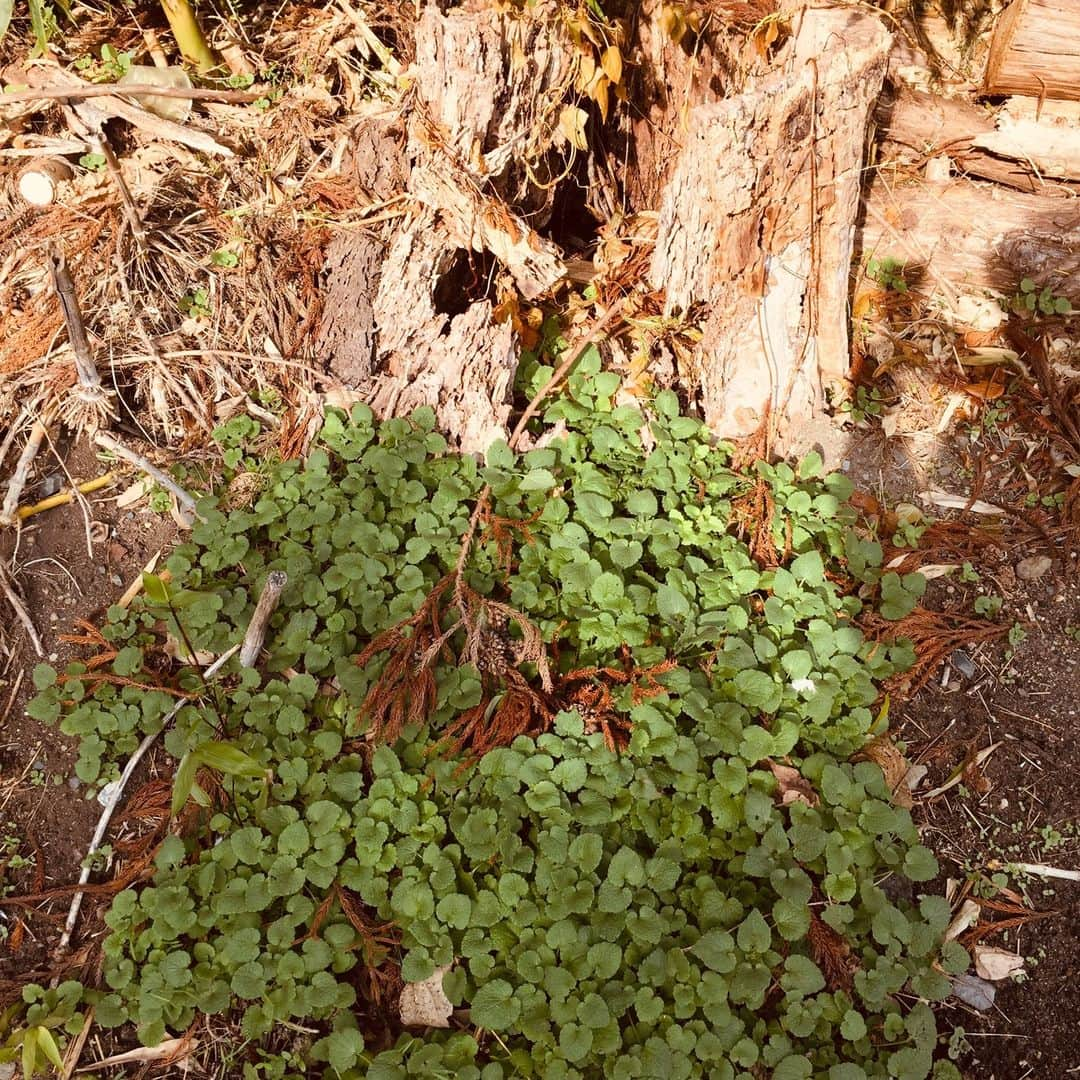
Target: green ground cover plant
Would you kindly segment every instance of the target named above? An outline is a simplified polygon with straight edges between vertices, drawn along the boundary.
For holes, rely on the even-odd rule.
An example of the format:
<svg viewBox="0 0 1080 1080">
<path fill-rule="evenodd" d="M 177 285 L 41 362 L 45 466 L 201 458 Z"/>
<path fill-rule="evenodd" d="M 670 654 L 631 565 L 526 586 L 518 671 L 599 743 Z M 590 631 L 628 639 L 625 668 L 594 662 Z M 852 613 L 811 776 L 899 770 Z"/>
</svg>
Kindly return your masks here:
<svg viewBox="0 0 1080 1080">
<path fill-rule="evenodd" d="M 881 572 L 881 547 L 857 527 L 843 476 L 820 476 L 820 460 L 740 469 L 667 391 L 641 409 L 613 404 L 618 382 L 589 351 L 543 418 L 566 432 L 522 454 L 496 443 L 482 462 L 448 452 L 429 411 L 379 423 L 365 406 L 330 415 L 309 459 L 266 468 L 262 493 L 244 509 L 206 498 L 190 541 L 171 554 L 168 601 L 155 586 L 141 604 L 110 610 L 98 661 L 37 670 L 33 714 L 80 738 L 79 777 L 103 784 L 184 693 L 191 694 L 162 739 L 182 770 L 172 825 L 154 850 L 152 882 L 118 892 L 108 912 L 102 985 L 84 991 L 103 1027 L 133 1024 L 146 1045 L 183 1031 L 202 1013 L 239 1016 L 244 1080 L 310 1076 L 379 1080 L 416 1077 L 779 1080 L 958 1077 L 952 1064 L 933 1061 L 938 1035 L 931 1006 L 968 962 L 960 946 L 939 944 L 950 915 L 944 898 L 916 894 L 938 872 L 907 811 L 893 804 L 878 766 L 849 759 L 880 728 L 879 685 L 914 661 L 909 646 L 866 640 L 858 620 L 869 607 L 897 620 L 915 607 L 923 579 Z M 289 574 L 259 670 L 228 666 L 215 682 L 162 663 L 163 630 L 217 655 L 240 640 L 269 571 Z M 446 968 L 443 989 L 458 1011 L 452 1028 L 403 1030 L 396 1019 L 397 990 Z M 533 361 L 523 371 L 530 389 L 551 373 Z M 473 515 L 483 486 L 491 486 L 485 514 Z"/>
</svg>

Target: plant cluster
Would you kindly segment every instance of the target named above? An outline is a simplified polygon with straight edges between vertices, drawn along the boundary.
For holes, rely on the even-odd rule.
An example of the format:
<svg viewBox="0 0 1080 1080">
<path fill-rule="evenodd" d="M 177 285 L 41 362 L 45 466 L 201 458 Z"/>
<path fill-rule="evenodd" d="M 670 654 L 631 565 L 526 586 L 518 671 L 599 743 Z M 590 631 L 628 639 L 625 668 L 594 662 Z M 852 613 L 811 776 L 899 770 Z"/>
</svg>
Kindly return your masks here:
<svg viewBox="0 0 1080 1080">
<path fill-rule="evenodd" d="M 913 662 L 910 646 L 869 641 L 858 628 L 868 604 L 895 620 L 914 609 L 923 579 L 881 572 L 881 546 L 857 532 L 843 477 L 819 477 L 820 460 L 735 470 L 728 453 L 665 392 L 645 411 L 612 403 L 618 382 L 588 353 L 544 418 L 566 434 L 520 455 L 497 443 L 484 462 L 448 453 L 429 410 L 378 424 L 364 405 L 330 416 L 308 461 L 274 465 L 247 509 L 200 503 L 205 519 L 168 561 L 174 591 L 110 613 L 93 656 L 59 674 L 40 666 L 31 712 L 82 738 L 78 775 L 98 783 L 183 699 L 163 742 L 181 769 L 172 828 L 156 840 L 151 883 L 122 890 L 111 903 L 95 1020 L 108 1027 L 133 1022 L 144 1044 L 183 1030 L 201 1013 L 240 1012 L 247 1080 L 321 1075 L 344 1078 L 681 1077 L 856 1080 L 958 1075 L 947 1061 L 932 1065 L 938 1038 L 930 1002 L 944 998 L 968 957 L 957 944 L 939 946 L 950 913 L 943 898 L 914 899 L 912 886 L 938 873 L 906 810 L 894 805 L 878 765 L 848 760 L 880 726 L 874 710 L 879 683 Z M 218 655 L 241 638 L 268 572 L 289 574 L 259 670 L 228 666 L 214 682 L 164 656 L 162 631 Z M 395 1013 L 399 989 L 445 972 L 441 985 L 457 1011 L 452 1029 L 403 1031 Z M 551 370 L 531 364 L 524 382 L 542 386 Z M 473 514 L 482 487 L 487 513 Z"/>
</svg>

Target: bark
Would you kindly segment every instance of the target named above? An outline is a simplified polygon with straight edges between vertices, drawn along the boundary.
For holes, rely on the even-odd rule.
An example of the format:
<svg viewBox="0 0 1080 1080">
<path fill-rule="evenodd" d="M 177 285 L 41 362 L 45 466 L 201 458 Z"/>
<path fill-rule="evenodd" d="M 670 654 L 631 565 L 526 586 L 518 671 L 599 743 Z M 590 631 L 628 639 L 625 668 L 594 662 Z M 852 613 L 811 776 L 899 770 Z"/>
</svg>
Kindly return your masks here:
<svg viewBox="0 0 1080 1080">
<path fill-rule="evenodd" d="M 454 9 L 444 14 L 433 4 L 425 9 L 416 28 L 416 90 L 409 102 L 407 138 L 403 156 L 391 118 L 375 116 L 355 133 L 351 165 L 364 190 L 376 190 L 382 200 L 401 196 L 409 209 L 389 237 L 340 238 L 328 249 L 325 270 L 327 305 L 318 347 L 336 374 L 368 394 L 377 412 L 393 413 L 431 404 L 442 427 L 464 451 L 482 451 L 505 429 L 519 344 L 510 324 L 495 321 L 494 286 L 501 274 L 527 300 L 548 291 L 566 272 L 558 246 L 538 234 L 535 226 L 549 218 L 554 196 L 542 153 L 526 168 L 534 146 L 544 145 L 559 118 L 549 102 L 560 99 L 572 72 L 569 56 L 549 21 L 484 10 Z M 389 156 L 400 162 L 400 170 L 380 164 Z"/>
<path fill-rule="evenodd" d="M 933 189 L 919 183 L 898 186 L 879 175 L 866 193 L 864 221 L 857 244 L 857 256 L 862 259 L 889 257 L 905 264 L 905 278 L 910 287 L 943 294 L 948 300 L 991 292 L 1011 296 L 1023 277 L 1031 277 L 1070 298 L 1074 304 L 1080 302 L 1080 213 L 1070 200 L 1013 191 L 990 184 L 959 180 Z"/>
<path fill-rule="evenodd" d="M 750 435 L 770 413 L 790 430 L 821 411 L 824 384 L 842 380 L 848 369 L 847 305 L 852 249 L 869 112 L 882 84 L 891 37 L 875 17 L 851 10 L 807 10 L 784 69 L 732 98 L 692 109 L 686 140 L 661 203 L 659 233 L 650 275 L 655 288 L 666 288 L 668 312 L 702 310 L 705 322 L 692 370 L 679 373 L 698 388 L 706 421 L 724 436 Z"/>
</svg>

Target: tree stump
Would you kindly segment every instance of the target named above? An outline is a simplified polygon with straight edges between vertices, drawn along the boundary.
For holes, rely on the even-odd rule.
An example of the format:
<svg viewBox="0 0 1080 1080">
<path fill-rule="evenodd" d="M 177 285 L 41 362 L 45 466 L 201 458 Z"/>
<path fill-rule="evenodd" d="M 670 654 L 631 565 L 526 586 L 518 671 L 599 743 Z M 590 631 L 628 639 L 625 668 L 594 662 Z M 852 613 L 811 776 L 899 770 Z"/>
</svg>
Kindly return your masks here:
<svg viewBox="0 0 1080 1080">
<path fill-rule="evenodd" d="M 771 415 L 781 437 L 822 410 L 824 386 L 843 380 L 848 368 L 847 307 L 851 256 L 858 206 L 867 122 L 884 77 L 890 37 L 876 17 L 848 10 L 808 10 L 804 14 L 782 73 L 767 76 L 736 97 L 691 109 L 688 134 L 660 208 L 659 235 L 650 273 L 654 287 L 665 288 L 668 312 L 703 313 L 703 336 L 686 379 L 697 385 L 706 423 L 726 436 L 750 435 Z"/>
</svg>

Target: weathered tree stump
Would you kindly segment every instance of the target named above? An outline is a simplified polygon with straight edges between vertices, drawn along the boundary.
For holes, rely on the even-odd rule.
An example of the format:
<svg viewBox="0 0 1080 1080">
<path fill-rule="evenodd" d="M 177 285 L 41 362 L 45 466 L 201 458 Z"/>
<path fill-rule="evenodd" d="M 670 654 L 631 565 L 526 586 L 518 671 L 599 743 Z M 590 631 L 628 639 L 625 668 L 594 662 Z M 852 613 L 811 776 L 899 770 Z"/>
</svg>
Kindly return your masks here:
<svg viewBox="0 0 1080 1080">
<path fill-rule="evenodd" d="M 783 71 L 760 80 L 736 97 L 691 109 L 686 141 L 661 203 L 659 236 L 651 270 L 652 285 L 665 289 L 668 311 L 703 312 L 703 337 L 686 378 L 698 387 L 705 420 L 727 436 L 750 435 L 771 415 L 784 432 L 822 411 L 824 385 L 842 380 L 848 369 L 847 305 L 849 276 L 868 115 L 882 84 L 890 38 L 877 18 L 848 10 L 807 10 Z"/>
</svg>

